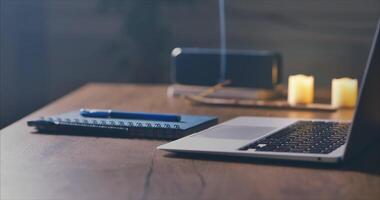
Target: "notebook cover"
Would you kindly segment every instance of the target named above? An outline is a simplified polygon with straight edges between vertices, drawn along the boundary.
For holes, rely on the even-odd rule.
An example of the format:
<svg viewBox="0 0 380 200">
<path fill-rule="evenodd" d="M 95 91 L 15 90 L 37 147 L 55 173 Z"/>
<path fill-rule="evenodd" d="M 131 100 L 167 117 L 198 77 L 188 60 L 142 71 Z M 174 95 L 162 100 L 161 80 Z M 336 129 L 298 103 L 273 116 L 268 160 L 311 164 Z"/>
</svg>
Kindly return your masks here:
<svg viewBox="0 0 380 200">
<path fill-rule="evenodd" d="M 36 133 L 49 134 L 75 135 L 82 136 L 110 137 L 129 138 L 136 137 L 140 138 L 163 139 L 177 139 L 202 130 L 214 125 L 217 124 L 217 118 L 212 116 L 186 115 L 181 115 L 181 122 L 169 122 L 146 120 L 127 119 L 82 117 L 79 113 L 79 110 L 67 113 L 46 117 L 42 117 L 40 120 L 28 121 L 28 126 L 35 127 L 37 131 Z"/>
</svg>

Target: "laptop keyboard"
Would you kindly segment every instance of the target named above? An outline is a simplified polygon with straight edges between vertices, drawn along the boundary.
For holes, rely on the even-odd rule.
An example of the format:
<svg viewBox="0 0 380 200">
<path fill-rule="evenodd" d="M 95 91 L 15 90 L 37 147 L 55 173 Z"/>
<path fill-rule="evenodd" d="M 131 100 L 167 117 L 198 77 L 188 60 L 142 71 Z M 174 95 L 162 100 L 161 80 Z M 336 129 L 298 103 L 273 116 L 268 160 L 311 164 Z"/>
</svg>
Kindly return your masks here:
<svg viewBox="0 0 380 200">
<path fill-rule="evenodd" d="M 269 152 L 282 152 L 305 153 L 327 154 L 333 151 L 345 143 L 348 133 L 350 127 L 350 123 L 330 122 L 299 121 L 275 133 L 246 146 L 240 149 L 241 150 L 255 149 L 256 151 Z"/>
</svg>

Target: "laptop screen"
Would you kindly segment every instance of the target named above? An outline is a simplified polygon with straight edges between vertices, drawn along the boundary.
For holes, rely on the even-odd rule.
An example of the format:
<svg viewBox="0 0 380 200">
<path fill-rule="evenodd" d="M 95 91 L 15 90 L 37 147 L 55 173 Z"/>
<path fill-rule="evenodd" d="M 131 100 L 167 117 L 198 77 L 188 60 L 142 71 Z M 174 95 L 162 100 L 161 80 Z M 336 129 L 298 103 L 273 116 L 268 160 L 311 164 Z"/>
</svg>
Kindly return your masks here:
<svg viewBox="0 0 380 200">
<path fill-rule="evenodd" d="M 379 20 L 368 59 L 366 68 L 362 80 L 359 99 L 356 110 L 352 126 L 352 130 L 348 140 L 345 156 L 350 157 L 355 154 L 363 148 L 367 146 L 380 138 L 380 37 L 379 33 L 380 25 L 380 20 Z"/>
</svg>

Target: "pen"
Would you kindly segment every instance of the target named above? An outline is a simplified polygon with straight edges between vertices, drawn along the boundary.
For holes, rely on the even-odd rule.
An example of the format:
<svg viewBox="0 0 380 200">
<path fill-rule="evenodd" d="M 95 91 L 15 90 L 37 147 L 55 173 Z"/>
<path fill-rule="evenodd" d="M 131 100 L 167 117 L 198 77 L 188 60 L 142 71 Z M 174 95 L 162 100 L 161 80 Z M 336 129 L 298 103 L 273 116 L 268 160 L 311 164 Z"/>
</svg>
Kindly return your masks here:
<svg viewBox="0 0 380 200">
<path fill-rule="evenodd" d="M 81 116 L 87 117 L 102 118 L 111 118 L 130 119 L 134 119 L 160 121 L 176 122 L 180 122 L 181 118 L 182 117 L 178 115 L 166 114 L 144 113 L 140 112 L 124 112 L 108 110 L 89 109 L 85 109 L 81 108 L 80 111 Z"/>
</svg>

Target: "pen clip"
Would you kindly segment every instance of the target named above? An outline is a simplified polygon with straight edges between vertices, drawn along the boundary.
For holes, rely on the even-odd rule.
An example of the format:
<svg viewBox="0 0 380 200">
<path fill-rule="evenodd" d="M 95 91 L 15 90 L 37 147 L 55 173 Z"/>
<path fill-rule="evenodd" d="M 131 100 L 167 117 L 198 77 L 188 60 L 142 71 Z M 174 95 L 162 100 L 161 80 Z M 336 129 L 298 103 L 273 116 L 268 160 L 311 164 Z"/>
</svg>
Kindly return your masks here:
<svg viewBox="0 0 380 200">
<path fill-rule="evenodd" d="M 94 117 L 109 118 L 112 112 L 112 110 L 106 110 L 90 109 L 86 109 L 82 108 L 81 110 L 80 108 L 80 114 L 85 117 Z"/>
</svg>

